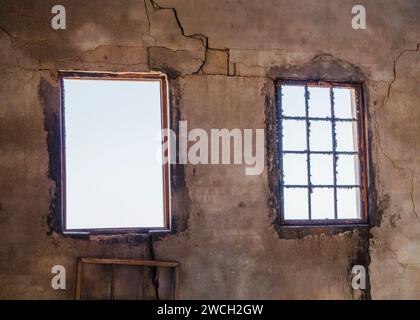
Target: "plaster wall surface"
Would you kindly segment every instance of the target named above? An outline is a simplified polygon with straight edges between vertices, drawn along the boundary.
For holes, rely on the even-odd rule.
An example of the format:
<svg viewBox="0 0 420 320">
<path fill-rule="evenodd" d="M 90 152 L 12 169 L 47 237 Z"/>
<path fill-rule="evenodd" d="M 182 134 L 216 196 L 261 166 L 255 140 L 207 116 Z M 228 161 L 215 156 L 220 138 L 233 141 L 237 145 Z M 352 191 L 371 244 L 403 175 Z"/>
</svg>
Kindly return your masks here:
<svg viewBox="0 0 420 320">
<path fill-rule="evenodd" d="M 205 1 L 155 0 L 98 1 L 64 0 L 60 2 L 66 8 L 67 30 L 52 30 L 51 25 L 53 1 L 0 1 L 0 299 L 70 299 L 74 297 L 76 257 L 154 258 L 181 261 L 181 298 L 305 299 L 420 298 L 420 147 L 418 138 L 420 134 L 420 2 L 413 0 L 314 1 L 252 0 Z M 173 127 L 180 120 L 187 120 L 189 128 L 228 128 L 271 129 L 270 116 L 274 107 L 274 80 L 281 77 L 360 81 L 365 84 L 370 161 L 369 197 L 373 228 L 337 232 L 321 231 L 285 238 L 275 227 L 274 197 L 270 184 L 273 177 L 272 164 L 275 160 L 270 145 L 273 141 L 266 139 L 265 169 L 261 175 L 245 176 L 245 165 L 195 165 L 175 166 L 172 181 L 174 187 L 174 233 L 161 237 L 131 235 L 82 239 L 62 236 L 54 227 L 57 208 L 57 182 L 54 175 L 54 126 L 57 122 L 58 102 L 58 70 L 137 72 L 159 71 L 168 74 Z M 351 289 L 351 267 L 356 264 L 366 265 L 369 277 L 369 288 L 363 293 Z M 67 268 L 67 291 L 51 289 L 51 267 L 58 263 Z M 354 4 L 363 4 L 367 11 L 367 30 L 353 30 L 351 9 Z"/>
</svg>

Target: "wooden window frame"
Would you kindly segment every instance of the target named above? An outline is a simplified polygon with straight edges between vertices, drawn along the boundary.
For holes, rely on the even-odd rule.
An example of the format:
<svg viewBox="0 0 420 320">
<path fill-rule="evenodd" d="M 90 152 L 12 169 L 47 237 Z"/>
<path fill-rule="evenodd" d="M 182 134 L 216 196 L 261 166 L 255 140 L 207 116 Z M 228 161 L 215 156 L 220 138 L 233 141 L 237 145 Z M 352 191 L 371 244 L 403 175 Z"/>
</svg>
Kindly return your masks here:
<svg viewBox="0 0 420 320">
<path fill-rule="evenodd" d="M 170 203 L 170 164 L 167 162 L 162 165 L 163 176 L 163 190 L 164 226 L 153 228 L 134 227 L 126 228 L 100 228 L 78 229 L 67 229 L 66 222 L 66 185 L 65 140 L 65 106 L 64 83 L 64 79 L 93 80 L 108 80 L 141 81 L 160 81 L 161 129 L 170 129 L 170 120 L 167 77 L 163 74 L 159 73 L 130 73 L 100 72 L 68 71 L 59 71 L 58 73 L 60 88 L 59 128 L 60 136 L 60 156 L 61 202 L 61 228 L 63 234 L 115 234 L 136 233 L 169 232 L 171 228 L 170 215 L 171 208 Z M 162 145 L 165 143 L 162 138 Z"/>
<path fill-rule="evenodd" d="M 367 147 L 366 122 L 365 113 L 365 100 L 364 96 L 363 83 L 354 82 L 321 81 L 307 80 L 279 79 L 275 81 L 276 97 L 276 135 L 277 147 L 279 187 L 278 202 L 279 205 L 280 225 L 286 227 L 300 227 L 311 226 L 315 227 L 322 226 L 350 226 L 359 227 L 368 226 L 369 221 L 368 206 L 368 193 L 367 188 L 368 184 Z M 299 220 L 285 219 L 284 214 L 284 199 L 283 192 L 284 188 L 282 180 L 282 163 L 283 159 L 282 138 L 282 121 L 284 118 L 282 114 L 281 97 L 281 85 L 293 85 L 309 87 L 338 88 L 345 88 L 354 89 L 355 95 L 356 121 L 358 136 L 358 148 L 357 153 L 359 157 L 359 174 L 360 204 L 359 202 L 361 218 L 355 219 L 341 219 L 337 218 L 337 199 L 335 193 L 335 215 L 334 219 L 306 219 Z M 334 123 L 336 119 L 332 113 L 330 122 Z M 306 112 L 305 120 L 309 122 L 310 116 Z M 310 155 L 310 145 L 304 153 Z M 305 98 L 306 110 L 308 112 L 307 98 Z M 333 148 L 333 157 L 336 156 L 335 146 Z M 333 190 L 337 190 L 335 178 Z M 334 171 L 336 168 L 336 161 L 334 161 Z"/>
</svg>

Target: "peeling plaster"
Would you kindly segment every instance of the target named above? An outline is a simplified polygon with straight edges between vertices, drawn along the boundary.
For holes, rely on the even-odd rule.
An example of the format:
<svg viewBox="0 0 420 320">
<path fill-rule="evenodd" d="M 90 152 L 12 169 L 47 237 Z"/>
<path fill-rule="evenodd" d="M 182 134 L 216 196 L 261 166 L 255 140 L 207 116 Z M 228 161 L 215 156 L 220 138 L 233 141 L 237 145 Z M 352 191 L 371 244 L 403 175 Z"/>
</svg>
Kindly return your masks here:
<svg viewBox="0 0 420 320">
<path fill-rule="evenodd" d="M 108 18 L 93 14 L 92 8 L 99 5 L 94 1 L 82 10 L 67 1 L 66 6 L 73 10 L 71 28 L 61 33 L 52 32 L 43 15 L 33 16 L 30 11 L 35 2 L 26 1 L 18 12 L 13 2 L 1 12 L 0 41 L 3 48 L 0 58 L 1 92 L 5 108 L 0 108 L 0 120 L 21 124 L 19 128 L 1 131 L 9 149 L 0 158 L 0 179 L 29 190 L 26 196 L 10 192 L 6 185 L 2 187 L 0 227 L 6 231 L 2 233 L 2 260 L 15 262 L 15 269 L 0 263 L 0 283 L 4 290 L 0 297 L 72 298 L 71 289 L 58 296 L 48 288 L 44 269 L 57 257 L 72 267 L 76 256 L 99 256 L 178 260 L 182 265 L 181 298 L 306 298 L 361 299 L 397 297 L 416 297 L 420 283 L 418 276 L 419 229 L 420 221 L 416 206 L 418 199 L 418 153 L 395 153 L 405 136 L 399 130 L 407 124 L 397 111 L 400 106 L 414 119 L 420 97 L 408 89 L 416 74 L 409 76 L 406 64 L 415 64 L 415 54 L 420 51 L 418 19 L 399 25 L 402 20 L 418 16 L 419 6 L 395 0 L 389 10 L 401 13 L 395 21 L 379 11 L 369 14 L 369 29 L 366 33 L 350 31 L 341 10 L 353 4 L 347 1 L 339 6 L 326 2 L 310 5 L 306 11 L 317 13 L 310 16 L 300 10 L 301 3 L 278 2 L 278 11 L 257 1 L 228 3 L 222 6 L 206 1 L 190 3 L 176 0 L 131 1 L 120 11 L 107 10 Z M 241 176 L 233 169 L 173 165 L 172 178 L 174 215 L 173 220 L 174 231 L 166 236 L 123 235 L 77 239 L 60 236 L 57 218 L 58 202 L 54 136 L 57 74 L 58 69 L 133 72 L 161 71 L 169 76 L 172 127 L 176 128 L 178 120 L 187 120 L 198 127 L 219 126 L 266 127 L 266 167 L 263 175 L 252 180 Z M 273 137 L 274 80 L 281 77 L 355 81 L 363 81 L 366 87 L 370 173 L 369 203 L 372 229 L 332 229 L 283 231 L 276 227 L 276 174 Z M 351 291 L 349 273 L 353 264 L 363 264 L 368 270 L 368 288 L 365 293 Z M 159 295 L 160 277 L 153 271 L 144 278 L 149 282 L 150 298 Z M 419 133 L 412 125 L 407 136 L 411 144 Z M 319 18 L 323 8 L 328 8 L 328 21 L 324 23 Z M 49 169 L 41 175 L 32 172 L 39 167 Z M 10 75 L 23 86 L 9 84 Z M 381 24 L 385 18 L 397 29 Z M 39 11 L 50 13 L 45 3 Z M 134 30 L 127 30 L 123 17 Z M 29 94 L 29 88 L 36 88 L 37 94 Z M 36 175 L 36 182 L 30 180 L 29 173 Z M 19 286 L 9 280 L 19 278 Z M 87 36 L 82 30 L 92 30 Z M 16 258 L 11 252 L 21 252 Z"/>
</svg>

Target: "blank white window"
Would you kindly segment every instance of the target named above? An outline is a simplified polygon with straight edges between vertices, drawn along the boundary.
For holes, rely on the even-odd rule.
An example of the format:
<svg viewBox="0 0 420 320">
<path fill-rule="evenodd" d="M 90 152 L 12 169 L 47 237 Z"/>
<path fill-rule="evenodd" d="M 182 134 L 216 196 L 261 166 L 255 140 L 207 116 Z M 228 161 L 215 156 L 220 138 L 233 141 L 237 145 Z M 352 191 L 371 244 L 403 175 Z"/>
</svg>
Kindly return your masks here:
<svg viewBox="0 0 420 320">
<path fill-rule="evenodd" d="M 62 91 L 64 132 L 65 188 L 64 231 L 143 229 L 167 229 L 168 202 L 167 185 L 168 170 L 159 157 L 162 153 L 162 125 L 167 122 L 165 108 L 166 104 L 162 99 L 162 79 L 156 78 L 149 79 L 139 78 L 134 79 L 72 78 L 64 76 L 62 80 Z"/>
<path fill-rule="evenodd" d="M 283 223 L 318 223 L 327 221 L 338 223 L 366 222 L 365 204 L 362 196 L 362 190 L 366 190 L 361 168 L 365 170 L 363 159 L 364 150 L 362 145 L 363 137 L 361 111 L 361 90 L 358 85 L 348 84 L 333 84 L 298 81 L 285 81 L 280 84 L 279 102 L 280 109 L 279 124 L 280 169 L 281 213 Z"/>
</svg>

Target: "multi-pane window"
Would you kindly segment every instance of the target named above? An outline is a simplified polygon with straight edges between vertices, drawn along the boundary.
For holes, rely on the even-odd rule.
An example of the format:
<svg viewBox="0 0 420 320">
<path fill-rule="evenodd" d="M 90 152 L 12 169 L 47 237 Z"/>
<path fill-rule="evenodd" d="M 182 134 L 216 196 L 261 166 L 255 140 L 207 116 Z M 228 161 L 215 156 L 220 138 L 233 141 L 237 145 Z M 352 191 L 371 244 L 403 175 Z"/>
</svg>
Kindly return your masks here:
<svg viewBox="0 0 420 320">
<path fill-rule="evenodd" d="M 277 87 L 279 164 L 280 168 L 280 210 L 282 224 L 323 224 L 361 223 L 366 222 L 366 189 L 364 133 L 361 86 L 354 84 L 347 84 L 301 81 L 279 81 Z"/>
<path fill-rule="evenodd" d="M 62 102 L 61 115 L 62 155 L 61 159 L 62 171 L 62 209 L 63 231 L 71 233 L 86 232 L 120 232 L 138 230 L 165 230 L 169 228 L 169 166 L 160 161 L 158 157 L 163 156 L 162 129 L 168 128 L 169 120 L 166 99 L 166 78 L 156 74 L 117 74 L 61 73 L 61 98 Z"/>
</svg>

